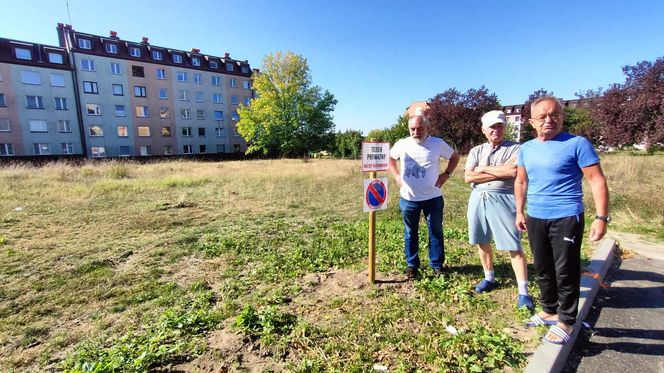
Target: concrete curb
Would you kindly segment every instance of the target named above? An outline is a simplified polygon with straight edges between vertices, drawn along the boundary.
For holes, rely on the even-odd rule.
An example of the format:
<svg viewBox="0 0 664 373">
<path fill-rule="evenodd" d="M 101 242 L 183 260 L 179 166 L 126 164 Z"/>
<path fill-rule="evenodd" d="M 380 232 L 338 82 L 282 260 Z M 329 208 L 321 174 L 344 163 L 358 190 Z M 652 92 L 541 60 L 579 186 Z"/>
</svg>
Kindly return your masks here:
<svg viewBox="0 0 664 373">
<path fill-rule="evenodd" d="M 525 372 L 529 373 L 552 372 L 556 373 L 561 372 L 574 345 L 575 341 L 583 327 L 582 322 L 588 315 L 601 284 L 613 260 L 613 254 L 616 248 L 616 241 L 612 239 L 604 239 L 601 243 L 598 249 L 594 254 L 587 268 L 589 272 L 599 275 L 599 278 L 583 275 L 581 278 L 580 288 L 579 311 L 571 341 L 564 345 L 557 345 L 546 342 L 543 342 L 531 357 L 528 364 L 525 369 Z"/>
</svg>

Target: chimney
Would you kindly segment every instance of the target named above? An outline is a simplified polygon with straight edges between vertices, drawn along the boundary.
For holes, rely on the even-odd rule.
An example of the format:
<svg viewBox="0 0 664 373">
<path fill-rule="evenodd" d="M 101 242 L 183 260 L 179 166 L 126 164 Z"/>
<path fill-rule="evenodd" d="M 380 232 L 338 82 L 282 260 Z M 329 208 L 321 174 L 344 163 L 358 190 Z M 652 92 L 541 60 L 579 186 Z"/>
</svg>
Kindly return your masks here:
<svg viewBox="0 0 664 373">
<path fill-rule="evenodd" d="M 111 30 L 110 33 L 110 37 L 114 39 L 118 39 L 117 32 Z"/>
<path fill-rule="evenodd" d="M 224 58 L 228 58 L 226 59 L 230 58 L 230 53 L 226 52 L 225 54 L 224 52 Z"/>
<path fill-rule="evenodd" d="M 142 37 L 142 42 L 140 43 L 145 44 L 149 44 L 148 39 L 149 41 L 148 37 Z"/>
<path fill-rule="evenodd" d="M 200 54 L 200 49 L 194 48 L 192 48 L 191 51 L 192 54 Z"/>
</svg>

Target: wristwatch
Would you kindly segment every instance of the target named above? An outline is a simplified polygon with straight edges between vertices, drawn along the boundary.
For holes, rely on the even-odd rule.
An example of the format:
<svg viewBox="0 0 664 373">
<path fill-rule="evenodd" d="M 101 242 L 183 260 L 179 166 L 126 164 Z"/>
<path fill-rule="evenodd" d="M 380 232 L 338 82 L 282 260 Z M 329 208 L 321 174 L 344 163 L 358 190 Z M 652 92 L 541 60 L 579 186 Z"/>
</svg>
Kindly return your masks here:
<svg viewBox="0 0 664 373">
<path fill-rule="evenodd" d="M 444 171 L 443 174 L 446 174 L 449 178 L 451 175 L 451 173 L 447 171 Z"/>
<path fill-rule="evenodd" d="M 608 215 L 606 216 L 595 215 L 597 216 L 595 217 L 597 220 L 601 220 L 607 223 L 610 223 L 612 220 L 611 216 Z"/>
</svg>

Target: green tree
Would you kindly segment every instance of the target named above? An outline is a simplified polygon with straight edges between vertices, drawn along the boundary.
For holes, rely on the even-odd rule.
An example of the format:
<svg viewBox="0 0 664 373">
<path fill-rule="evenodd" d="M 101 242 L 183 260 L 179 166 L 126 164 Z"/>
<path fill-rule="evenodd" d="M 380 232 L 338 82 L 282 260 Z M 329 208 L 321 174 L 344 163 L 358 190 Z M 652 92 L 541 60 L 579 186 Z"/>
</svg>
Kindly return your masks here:
<svg viewBox="0 0 664 373">
<path fill-rule="evenodd" d="M 337 101 L 330 92 L 312 84 L 309 67 L 305 58 L 292 52 L 277 52 L 266 55 L 263 61 L 262 71 L 252 77 L 253 87 L 257 95 L 250 106 L 241 105 L 238 109 L 240 120 L 237 125 L 238 132 L 249 143 L 247 153 L 259 153 L 274 157 L 278 156 L 295 157 L 330 148 L 334 140 L 334 125 L 331 114 Z"/>
<path fill-rule="evenodd" d="M 404 138 L 409 136 L 408 126 L 408 122 L 409 118 L 408 113 L 398 117 L 397 122 L 390 127 L 381 129 L 374 129 L 369 132 L 366 138 L 371 141 L 382 141 L 389 142 L 393 144 L 400 139 Z"/>
<path fill-rule="evenodd" d="M 335 156 L 344 158 L 348 157 L 357 158 L 360 156 L 363 137 L 361 131 L 353 130 L 348 130 L 344 132 L 337 132 L 336 137 L 334 153 Z"/>
<path fill-rule="evenodd" d="M 565 130 L 570 133 L 583 136 L 590 140 L 595 145 L 601 145 L 601 129 L 597 122 L 593 119 L 591 111 L 583 107 L 565 107 L 565 118 L 564 120 Z"/>
</svg>

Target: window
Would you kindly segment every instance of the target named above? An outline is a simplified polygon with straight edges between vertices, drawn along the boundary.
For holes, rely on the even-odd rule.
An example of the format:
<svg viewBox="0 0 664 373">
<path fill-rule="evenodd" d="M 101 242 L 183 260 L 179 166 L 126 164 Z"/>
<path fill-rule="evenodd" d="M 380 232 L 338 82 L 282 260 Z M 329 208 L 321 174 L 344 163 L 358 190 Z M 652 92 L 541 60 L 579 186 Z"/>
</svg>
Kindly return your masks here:
<svg viewBox="0 0 664 373">
<path fill-rule="evenodd" d="M 105 43 L 105 48 L 106 52 L 114 54 L 117 54 L 118 52 L 117 46 L 116 44 L 108 43 L 106 45 Z"/>
<path fill-rule="evenodd" d="M 206 153 L 207 147 L 206 149 L 206 145 L 199 145 L 199 152 L 202 153 Z"/>
<path fill-rule="evenodd" d="M 191 119 L 191 109 L 181 109 L 181 118 L 184 119 Z"/>
<path fill-rule="evenodd" d="M 157 69 L 156 71 L 156 75 L 157 79 L 162 80 L 166 79 L 166 73 L 165 69 Z"/>
<path fill-rule="evenodd" d="M 142 118 L 149 117 L 149 111 L 147 106 L 138 106 L 135 108 L 136 116 L 136 117 L 140 117 Z"/>
<path fill-rule="evenodd" d="M 160 88 L 159 91 L 159 99 L 165 100 L 168 99 L 168 92 L 166 88 Z"/>
<path fill-rule="evenodd" d="M 96 71 L 95 62 L 94 60 L 88 59 L 83 59 L 80 61 L 81 69 L 81 70 L 86 71 Z"/>
<path fill-rule="evenodd" d="M 87 81 L 83 81 L 83 89 L 84 93 L 98 94 L 99 93 L 98 89 L 98 85 L 97 82 Z M 115 87 L 116 85 L 114 83 L 113 87 L 114 95 L 115 93 Z M 120 86 L 120 90 L 122 88 L 121 84 Z"/>
<path fill-rule="evenodd" d="M 162 53 L 160 51 L 154 50 L 152 52 L 152 59 L 155 60 L 159 61 L 162 60 Z"/>
<path fill-rule="evenodd" d="M 92 49 L 91 46 L 91 41 L 87 39 L 79 38 L 78 40 L 78 44 L 80 48 L 85 49 Z"/>
<path fill-rule="evenodd" d="M 226 63 L 225 66 L 227 71 L 234 71 L 234 67 L 232 63 L 228 62 L 230 63 Z"/>
<path fill-rule="evenodd" d="M 514 122 L 520 122 L 520 118 L 521 119 L 519 115 L 516 115 L 514 120 L 516 121 Z"/>
<path fill-rule="evenodd" d="M 191 131 L 191 127 L 185 127 L 181 128 L 181 133 L 183 137 L 191 137 L 192 135 Z"/>
<path fill-rule="evenodd" d="M 150 135 L 150 127 L 146 126 L 138 126 L 137 129 L 139 138 L 140 137 L 149 137 Z"/>
<path fill-rule="evenodd" d="M 164 151 L 164 155 L 172 155 L 172 145 L 164 145 L 163 150 Z"/>
<path fill-rule="evenodd" d="M 123 89 L 123 85 L 121 84 L 113 84 L 112 87 L 113 94 L 117 96 L 121 96 L 124 94 Z M 96 83 L 95 84 L 96 86 Z"/>
<path fill-rule="evenodd" d="M 197 110 L 197 120 L 203 120 L 205 119 L 205 115 L 204 110 Z"/>
<path fill-rule="evenodd" d="M 240 117 L 239 119 L 239 113 L 238 115 L 237 111 L 233 111 L 231 115 L 231 119 L 234 121 L 239 121 Z"/>
<path fill-rule="evenodd" d="M 236 105 L 238 105 L 239 101 L 238 100 L 238 96 L 233 95 L 232 97 L 231 95 L 231 104 Z"/>
<path fill-rule="evenodd" d="M 39 85 L 41 84 L 40 75 L 38 72 L 32 71 L 21 71 L 21 79 L 22 83 L 26 84 Z"/>
<path fill-rule="evenodd" d="M 249 67 L 245 65 L 244 64 L 241 68 L 241 72 L 246 74 L 249 73 Z"/>
<path fill-rule="evenodd" d="M 127 146 L 120 146 L 119 151 L 119 155 L 122 156 L 127 156 L 131 155 L 131 147 Z"/>
<path fill-rule="evenodd" d="M 126 114 L 125 105 L 115 105 L 115 116 L 122 117 L 126 116 Z"/>
<path fill-rule="evenodd" d="M 86 111 L 88 115 L 97 116 L 101 115 L 101 106 L 98 104 L 86 104 Z M 116 109 L 117 111 L 117 107 L 116 105 Z"/>
<path fill-rule="evenodd" d="M 33 151 L 35 155 L 51 155 L 50 144 L 46 143 L 33 143 Z"/>
<path fill-rule="evenodd" d="M 98 158 L 105 157 L 106 155 L 105 151 L 105 147 L 92 146 L 91 149 L 92 157 L 94 158 Z"/>
<path fill-rule="evenodd" d="M 193 149 L 192 145 L 183 145 L 183 153 L 186 154 L 192 154 L 193 152 L 192 148 Z"/>
<path fill-rule="evenodd" d="M 249 97 L 245 97 L 243 101 L 243 103 L 245 106 L 249 106 L 251 101 L 251 98 Z"/>
<path fill-rule="evenodd" d="M 119 63 L 111 63 L 111 74 L 119 75 L 121 74 L 120 65 Z"/>
<path fill-rule="evenodd" d="M 28 49 L 22 48 L 15 48 L 15 52 L 16 56 L 17 59 L 28 60 L 32 60 L 32 51 Z"/>
<path fill-rule="evenodd" d="M 240 149 L 240 145 L 238 144 L 234 144 L 234 151 L 235 153 L 239 153 L 241 151 Z"/>
<path fill-rule="evenodd" d="M 43 101 L 43 97 L 41 96 L 33 96 L 27 95 L 29 96 L 26 96 L 27 105 L 26 107 L 30 109 L 44 109 Z"/>
<path fill-rule="evenodd" d="M 160 118 L 165 119 L 171 118 L 170 117 L 169 108 L 167 107 L 161 107 L 160 110 Z"/>
<path fill-rule="evenodd" d="M 134 96 L 137 97 L 147 97 L 147 92 L 146 87 L 142 86 L 134 86 Z"/>
<path fill-rule="evenodd" d="M 73 154 L 74 152 L 73 143 L 61 143 L 61 153 L 64 154 Z"/>
<path fill-rule="evenodd" d="M 248 90 L 251 89 L 250 86 L 250 81 L 246 80 L 244 80 L 243 83 L 243 88 Z"/>
<path fill-rule="evenodd" d="M 511 114 L 512 112 L 512 110 L 511 109 L 507 109 L 505 110 L 506 114 Z"/>
<path fill-rule="evenodd" d="M 189 91 L 187 90 L 179 90 L 179 100 L 184 101 L 189 101 Z"/>
<path fill-rule="evenodd" d="M 147 156 L 151 155 L 151 146 L 147 145 L 143 145 L 145 146 L 140 146 L 140 155 L 143 156 Z"/>
<path fill-rule="evenodd" d="M 64 87 L 65 85 L 65 79 L 64 75 L 60 74 L 50 74 L 51 86 L 58 87 Z"/>
<path fill-rule="evenodd" d="M 0 118 L 0 131 L 4 132 L 8 132 L 11 131 L 9 119 L 4 118 Z"/>
<path fill-rule="evenodd" d="M 220 86 L 222 85 L 222 81 L 220 76 L 212 76 L 211 81 L 213 86 Z"/>
<path fill-rule="evenodd" d="M 516 108 L 515 111 L 516 113 L 520 113 L 521 112 L 521 108 Z"/>
<path fill-rule="evenodd" d="M 59 120 L 57 121 L 58 127 L 58 132 L 63 133 L 71 133 L 72 131 L 71 124 L 69 120 Z"/>
<path fill-rule="evenodd" d="M 15 155 L 13 147 L 13 144 L 7 143 L 9 144 L 0 144 L 0 155 L 3 156 L 10 156 Z"/>
<path fill-rule="evenodd" d="M 56 97 L 54 98 L 55 104 L 55 109 L 58 110 L 68 110 L 66 98 L 62 97 Z"/>
<path fill-rule="evenodd" d="M 124 125 L 120 125 L 118 126 L 117 127 L 117 136 L 120 137 L 128 137 L 128 127 Z"/>
<path fill-rule="evenodd" d="M 223 103 L 223 98 L 222 94 L 218 93 L 213 93 L 212 96 L 213 101 L 215 104 L 219 104 Z"/>
<path fill-rule="evenodd" d="M 199 73 L 194 73 L 193 76 L 193 80 L 195 84 L 202 84 L 202 75 Z"/>
<path fill-rule="evenodd" d="M 218 67 L 218 61 L 216 60 L 210 60 L 209 62 L 209 66 L 210 68 L 217 69 Z"/>
<path fill-rule="evenodd" d="M 216 148 L 217 153 L 225 153 L 225 145 L 223 144 L 218 144 L 217 143 Z"/>
<path fill-rule="evenodd" d="M 94 137 L 102 137 L 103 135 L 103 128 L 99 125 L 91 125 L 88 127 L 89 131 L 89 136 Z"/>
<path fill-rule="evenodd" d="M 223 111 L 214 111 L 214 115 L 213 116 L 214 120 L 219 121 L 223 121 L 224 119 L 223 115 Z"/>
<path fill-rule="evenodd" d="M 218 137 L 225 137 L 225 133 L 224 129 L 226 129 L 223 127 L 216 127 L 215 130 L 215 136 Z"/>
<path fill-rule="evenodd" d="M 201 65 L 200 58 L 196 57 L 192 57 L 191 60 L 193 66 L 199 66 Z"/>
<path fill-rule="evenodd" d="M 196 102 L 204 102 L 204 93 L 202 92 L 195 92 L 195 98 Z"/>
<path fill-rule="evenodd" d="M 161 130 L 162 136 L 163 137 L 171 137 L 171 127 L 167 126 L 162 126 Z"/>
<path fill-rule="evenodd" d="M 62 64 L 64 63 L 64 59 L 63 55 L 59 53 L 49 52 L 48 55 L 49 62 L 56 64 Z"/>
<path fill-rule="evenodd" d="M 0 93 L 0 107 L 4 107 L 6 106 L 6 102 L 4 93 Z"/>
<path fill-rule="evenodd" d="M 45 120 L 30 120 L 29 122 L 29 126 L 30 132 L 35 132 L 44 133 L 48 132 L 48 128 L 47 123 Z"/>
<path fill-rule="evenodd" d="M 186 82 L 188 81 L 187 72 L 183 72 L 179 71 L 178 73 L 177 71 L 177 81 L 182 82 Z"/>
<path fill-rule="evenodd" d="M 173 54 L 172 58 L 174 63 L 182 64 L 182 56 L 178 54 Z"/>
<path fill-rule="evenodd" d="M 240 135 L 237 130 L 237 128 L 234 128 L 233 131 L 233 137 L 240 137 Z"/>
<path fill-rule="evenodd" d="M 134 57 L 141 57 L 141 50 L 137 47 L 130 47 L 129 50 L 131 56 Z"/>
<path fill-rule="evenodd" d="M 232 78 L 231 80 L 230 78 L 230 84 L 231 88 L 237 88 L 237 79 Z"/>
<path fill-rule="evenodd" d="M 142 66 L 140 66 L 132 65 L 132 76 L 137 77 L 145 77 L 144 71 L 144 67 Z"/>
<path fill-rule="evenodd" d="M 200 137 L 204 137 L 206 136 L 206 132 L 204 127 L 199 127 L 198 130 L 198 136 Z"/>
</svg>

